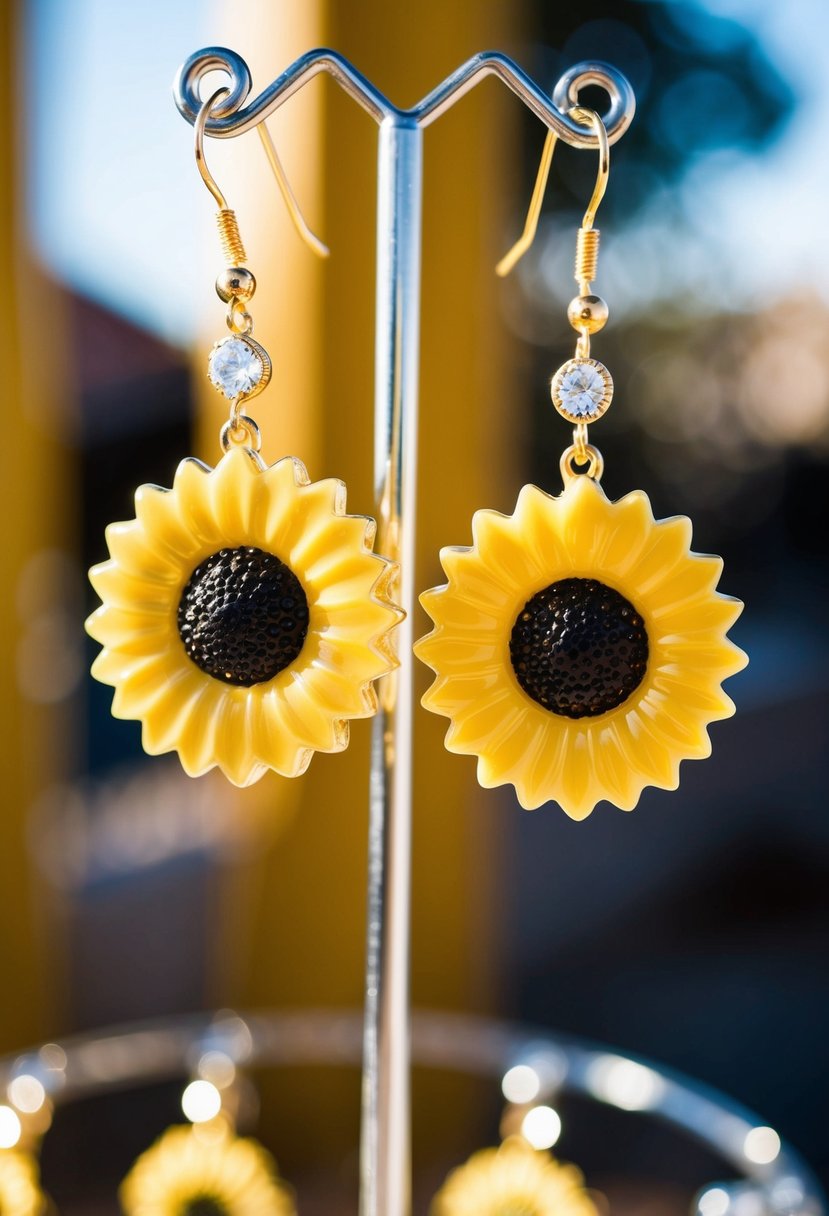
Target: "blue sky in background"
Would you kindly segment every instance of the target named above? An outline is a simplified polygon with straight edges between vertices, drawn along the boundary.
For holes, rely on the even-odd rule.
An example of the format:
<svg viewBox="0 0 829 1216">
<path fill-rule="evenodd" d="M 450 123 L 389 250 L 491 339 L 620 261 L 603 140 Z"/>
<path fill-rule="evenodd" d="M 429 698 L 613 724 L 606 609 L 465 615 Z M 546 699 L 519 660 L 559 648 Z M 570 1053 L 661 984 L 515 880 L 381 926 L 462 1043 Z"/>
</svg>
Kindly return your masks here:
<svg viewBox="0 0 829 1216">
<path fill-rule="evenodd" d="M 178 66 L 193 50 L 216 41 L 203 0 L 143 0 L 137 4 L 95 0 L 30 0 L 28 7 L 28 103 L 33 117 L 27 204 L 36 248 L 51 269 L 75 288 L 172 341 L 185 344 L 192 338 L 198 316 L 194 304 L 204 293 L 204 252 L 213 217 L 209 198 L 198 180 L 192 150 L 192 132 L 175 110 L 170 87 Z"/>
<path fill-rule="evenodd" d="M 768 304 L 800 285 L 809 285 L 829 299 L 826 285 L 829 257 L 826 240 L 814 239 L 818 223 L 814 204 L 825 197 L 829 183 L 829 160 L 822 149 L 829 126 L 829 81 L 825 49 L 829 26 L 829 6 L 825 0 L 702 0 L 699 6 L 720 17 L 729 17 L 755 32 L 768 57 L 793 90 L 797 104 L 781 139 L 756 158 L 742 151 L 718 151 L 694 165 L 682 185 L 683 204 L 691 225 L 711 251 L 698 250 L 705 258 L 710 290 L 722 292 L 725 302 L 754 311 L 763 300 Z M 684 262 L 696 256 L 693 247 Z"/>
<path fill-rule="evenodd" d="M 220 38 L 210 19 L 213 8 L 200 0 L 145 0 L 139 5 L 113 4 L 107 0 L 30 0 L 28 74 L 33 131 L 27 192 L 34 242 L 46 264 L 73 287 L 176 343 L 192 341 L 205 288 L 205 252 L 213 218 L 209 201 L 196 176 L 190 132 L 174 108 L 169 87 L 177 66 L 190 52 Z M 803 53 L 829 34 L 829 5 L 821 0 L 697 0 L 682 7 L 692 22 L 701 7 L 750 27 L 792 88 L 799 102 L 781 140 L 757 158 L 734 147 L 699 156 L 680 185 L 654 201 L 636 223 L 605 246 L 602 292 L 613 300 L 616 317 L 647 308 L 680 292 L 699 299 L 700 305 L 752 310 L 806 284 L 827 296 L 827 243 L 815 240 L 815 202 L 825 198 L 829 165 L 819 136 L 829 130 L 829 87 L 823 55 Z M 541 251 L 540 277 L 568 292 L 571 245 L 551 229 L 548 247 Z M 274 56 L 273 75 L 286 66 Z M 677 207 L 684 221 L 677 240 Z"/>
</svg>

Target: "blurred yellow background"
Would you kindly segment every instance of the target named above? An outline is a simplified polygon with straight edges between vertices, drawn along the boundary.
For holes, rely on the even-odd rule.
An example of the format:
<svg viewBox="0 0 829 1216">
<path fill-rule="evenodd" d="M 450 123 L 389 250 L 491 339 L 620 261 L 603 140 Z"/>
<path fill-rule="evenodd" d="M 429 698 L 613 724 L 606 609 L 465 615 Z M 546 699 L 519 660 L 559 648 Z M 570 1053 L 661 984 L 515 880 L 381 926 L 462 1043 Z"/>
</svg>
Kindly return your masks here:
<svg viewBox="0 0 829 1216">
<path fill-rule="evenodd" d="M 829 923 L 826 789 L 826 467 L 829 431 L 826 246 L 815 204 L 825 186 L 819 139 L 829 120 L 825 9 L 816 0 L 780 7 L 767 0 L 622 0 L 564 12 L 545 4 L 313 2 L 112 6 L 101 0 L 21 0 L 3 7 L 3 255 L 12 280 L 4 296 L 6 594 L 3 598 L 3 795 L 0 1050 L 13 1054 L 34 1043 L 123 1021 L 219 1007 L 358 1007 L 363 983 L 369 722 L 356 723 L 346 755 L 318 756 L 301 782 L 271 777 L 240 793 L 214 775 L 191 783 L 172 758 L 144 759 L 138 725 L 109 719 L 110 691 L 90 681 L 82 620 L 95 603 L 83 569 L 104 556 L 103 526 L 131 514 L 136 484 L 169 484 L 177 462 L 190 453 L 214 464 L 225 405 L 204 378 L 206 352 L 225 329 L 212 281 L 222 264 L 209 199 L 195 172 L 191 131 L 176 112 L 168 87 L 178 64 L 198 46 L 229 45 L 249 62 L 256 92 L 312 45 L 333 45 L 399 105 L 412 104 L 477 50 L 510 53 L 546 90 L 577 59 L 606 58 L 630 76 L 640 105 L 633 129 L 613 151 L 597 289 L 610 302 L 611 322 L 594 347 L 616 379 L 617 399 L 599 434 L 612 497 L 641 485 L 659 515 L 690 513 L 697 548 L 726 555 L 725 588 L 748 602 L 738 641 L 752 654 L 752 669 L 733 683 L 740 717 L 713 730 L 714 758 L 684 774 L 679 795 L 650 791 L 631 817 L 603 804 L 586 824 L 570 824 L 554 807 L 523 816 L 508 790 L 479 790 L 472 761 L 443 751 L 444 720 L 417 713 L 412 990 L 417 1006 L 498 1013 L 606 1040 L 698 1074 L 755 1104 L 827 1168 L 820 1078 L 829 990 L 821 961 Z M 536 246 L 509 281 L 495 280 L 494 265 L 519 233 L 544 133 L 504 89 L 488 82 L 426 133 L 417 587 L 441 582 L 440 545 L 468 543 L 474 509 L 509 510 L 526 480 L 556 490 L 558 457 L 570 434 L 549 408 L 547 382 L 572 345 L 566 314 L 575 230 L 595 176 L 595 158 L 560 148 Z M 275 367 L 271 388 L 256 404 L 267 460 L 297 454 L 314 478 L 343 477 L 351 511 L 371 514 L 376 127 L 329 81 L 316 81 L 285 105 L 269 124 L 302 208 L 333 254 L 318 262 L 296 238 L 256 138 L 207 142 L 208 162 L 238 215 L 258 288 L 252 312 Z M 359 1080 L 348 1071 L 318 1080 L 306 1072 L 261 1078 L 261 1134 L 297 1174 L 312 1174 L 322 1155 L 347 1191 L 355 1182 Z M 423 1072 L 415 1084 L 415 1161 L 429 1178 L 496 1133 L 498 1096 Z M 110 1194 L 118 1164 L 162 1129 L 151 1099 L 52 1132 L 53 1194 L 83 1212 L 91 1174 L 79 1143 L 100 1136 L 113 1163 L 92 1186 Z M 650 1151 L 643 1138 L 603 1146 L 597 1168 L 611 1176 Z M 695 1166 L 666 1155 L 673 1186 L 691 1190 Z"/>
</svg>

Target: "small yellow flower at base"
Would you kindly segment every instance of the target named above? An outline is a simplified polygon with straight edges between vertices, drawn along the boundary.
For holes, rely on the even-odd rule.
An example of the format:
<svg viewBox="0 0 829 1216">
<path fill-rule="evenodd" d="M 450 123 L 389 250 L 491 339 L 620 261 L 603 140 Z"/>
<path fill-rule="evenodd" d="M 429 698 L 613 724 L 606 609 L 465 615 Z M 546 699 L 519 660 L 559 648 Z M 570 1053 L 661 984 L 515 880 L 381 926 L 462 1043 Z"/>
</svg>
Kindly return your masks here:
<svg viewBox="0 0 829 1216">
<path fill-rule="evenodd" d="M 39 1185 L 39 1173 L 37 1163 L 29 1154 L 14 1149 L 0 1150 L 0 1215 L 5 1216 L 42 1216 L 47 1207 L 47 1200 Z"/>
<path fill-rule="evenodd" d="M 119 1197 L 125 1216 L 296 1216 L 292 1192 L 278 1179 L 273 1158 L 255 1140 L 236 1138 L 230 1131 L 204 1126 L 176 1126 L 168 1129 L 152 1147 L 139 1157 L 120 1189 Z"/>
<path fill-rule="evenodd" d="M 372 552 L 374 521 L 345 513 L 345 486 L 334 478 L 312 483 L 300 461 L 288 457 L 267 468 L 253 450 L 232 447 L 213 470 L 192 458 L 179 464 L 171 491 L 144 485 L 135 493 L 136 519 L 106 529 L 111 560 L 91 569 L 90 578 L 104 604 L 87 621 L 87 632 L 104 646 L 92 667 L 94 677 L 114 687 L 113 716 L 142 721 L 142 745 L 150 755 L 176 751 L 186 772 L 195 777 L 216 766 L 237 786 L 249 785 L 270 769 L 291 778 L 306 770 L 314 751 L 339 752 L 348 745 L 349 719 L 373 716 L 378 706 L 372 682 L 397 666 L 390 632 L 403 616 L 390 597 L 397 566 Z"/>
<path fill-rule="evenodd" d="M 597 1210 L 584 1187 L 582 1175 L 576 1167 L 558 1162 L 548 1153 L 535 1150 L 516 1136 L 507 1140 L 498 1148 L 479 1151 L 451 1173 L 433 1201 L 429 1216 L 598 1216 Z"/>
<path fill-rule="evenodd" d="M 415 652 L 438 676 L 423 698 L 424 707 L 451 719 L 445 743 L 450 751 L 478 756 L 478 781 L 486 788 L 512 783 L 522 806 L 530 810 L 554 799 L 571 818 L 584 819 L 602 798 L 630 811 L 647 785 L 676 789 L 680 761 L 710 755 L 709 723 L 732 715 L 735 707 L 720 683 L 744 667 L 748 659 L 725 635 L 742 610 L 742 603 L 715 590 L 723 566 L 720 558 L 690 552 L 691 523 L 682 516 L 655 522 L 647 496 L 639 490 L 611 503 L 593 478 L 578 474 L 556 498 L 533 486 L 524 486 L 512 516 L 484 510 L 473 516 L 473 546 L 440 551 L 449 584 L 423 593 L 421 601 L 436 627 L 415 645 Z"/>
</svg>

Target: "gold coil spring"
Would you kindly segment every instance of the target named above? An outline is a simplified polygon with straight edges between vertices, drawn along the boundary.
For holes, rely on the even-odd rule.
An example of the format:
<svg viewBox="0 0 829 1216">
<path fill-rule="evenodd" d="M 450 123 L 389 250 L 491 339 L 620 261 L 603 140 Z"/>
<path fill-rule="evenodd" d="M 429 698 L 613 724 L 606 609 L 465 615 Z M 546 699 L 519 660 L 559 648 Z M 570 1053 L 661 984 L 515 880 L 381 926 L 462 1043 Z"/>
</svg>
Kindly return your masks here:
<svg viewBox="0 0 829 1216">
<path fill-rule="evenodd" d="M 240 234 L 235 212 L 227 208 L 222 208 L 215 214 L 222 248 L 226 259 L 229 266 L 236 266 L 244 264 L 247 259 L 245 249 Z"/>
<path fill-rule="evenodd" d="M 578 231 L 576 250 L 574 277 L 579 284 L 591 283 L 596 277 L 600 237 L 600 230 L 593 228 L 586 229 L 581 226 Z"/>
</svg>

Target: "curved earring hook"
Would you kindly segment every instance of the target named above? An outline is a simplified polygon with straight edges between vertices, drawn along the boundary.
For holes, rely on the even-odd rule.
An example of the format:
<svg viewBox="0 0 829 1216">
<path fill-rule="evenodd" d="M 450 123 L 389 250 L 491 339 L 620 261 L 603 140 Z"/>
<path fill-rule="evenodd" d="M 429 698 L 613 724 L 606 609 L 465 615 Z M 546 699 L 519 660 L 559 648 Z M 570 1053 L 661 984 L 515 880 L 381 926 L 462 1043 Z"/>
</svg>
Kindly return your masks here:
<svg viewBox="0 0 829 1216">
<path fill-rule="evenodd" d="M 217 101 L 229 94 L 230 90 L 226 86 L 216 90 L 201 106 L 194 122 L 194 145 L 196 164 L 203 181 L 211 194 L 220 210 L 228 210 L 227 201 L 215 180 L 207 165 L 204 153 L 204 134 L 207 118 Z"/>
<path fill-rule="evenodd" d="M 609 177 L 609 142 L 606 128 L 598 112 L 581 107 L 574 107 L 570 112 L 571 116 L 585 125 L 591 124 L 597 137 L 599 156 L 599 165 L 594 189 L 583 218 L 581 227 L 586 230 L 593 227 L 597 211 L 606 191 Z"/>
<path fill-rule="evenodd" d="M 497 264 L 495 273 L 504 278 L 531 246 L 536 234 L 554 152 L 558 137 L 554 131 L 548 129 L 522 235 Z M 599 154 L 599 166 L 595 185 L 582 222 L 582 230 L 592 229 L 598 207 L 604 197 L 609 176 L 609 143 L 606 128 L 600 116 L 594 111 L 576 105 L 568 111 L 570 117 L 583 125 L 592 125 L 597 139 Z"/>
<path fill-rule="evenodd" d="M 268 161 L 273 172 L 295 229 L 299 236 L 316 255 L 322 257 L 329 257 L 330 250 L 314 233 L 306 222 L 290 184 L 268 129 L 263 121 L 257 126 Z M 207 119 L 219 100 L 224 99 L 230 94 L 230 89 L 224 86 L 215 91 L 201 106 L 194 122 L 194 142 L 196 163 L 202 178 L 222 213 L 228 210 L 226 199 L 207 165 L 204 152 L 204 136 Z"/>
<path fill-rule="evenodd" d="M 531 246 L 535 237 L 554 152 L 558 137 L 554 131 L 548 130 L 545 140 L 534 186 L 523 230 L 521 236 L 496 266 L 496 274 L 502 277 L 507 275 Z"/>
<path fill-rule="evenodd" d="M 306 222 L 290 184 L 267 125 L 264 120 L 256 126 L 267 158 L 273 172 L 296 232 L 305 243 L 318 257 L 327 258 L 330 254 L 330 249 L 312 230 Z"/>
</svg>

